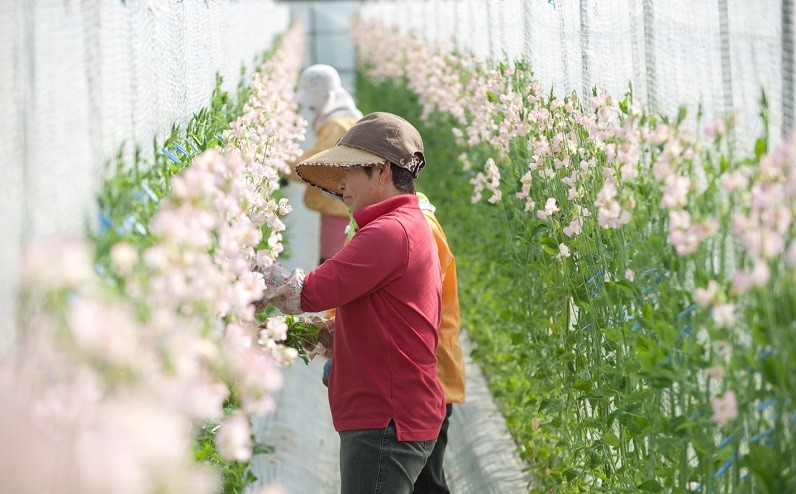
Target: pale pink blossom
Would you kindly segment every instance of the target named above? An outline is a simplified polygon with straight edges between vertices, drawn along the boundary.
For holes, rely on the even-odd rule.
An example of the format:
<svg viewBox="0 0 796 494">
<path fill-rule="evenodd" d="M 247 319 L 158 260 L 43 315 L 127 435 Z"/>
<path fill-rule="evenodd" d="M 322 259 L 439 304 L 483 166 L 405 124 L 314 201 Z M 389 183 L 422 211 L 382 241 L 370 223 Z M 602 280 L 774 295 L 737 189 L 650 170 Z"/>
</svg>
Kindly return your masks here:
<svg viewBox="0 0 796 494">
<path fill-rule="evenodd" d="M 547 219 L 560 210 L 556 203 L 556 198 L 547 198 L 545 205 L 544 210 L 537 210 L 537 217 L 540 219 Z"/>
<path fill-rule="evenodd" d="M 720 179 L 722 185 L 725 190 L 730 193 L 747 188 L 749 183 L 749 180 L 743 172 L 739 171 L 732 172 L 728 172 L 722 175 Z"/>
<path fill-rule="evenodd" d="M 468 171 L 472 169 L 472 164 L 469 159 L 466 153 L 461 153 L 458 157 L 458 159 L 461 165 L 463 171 Z"/>
<path fill-rule="evenodd" d="M 110 256 L 111 264 L 115 267 L 118 272 L 124 275 L 130 274 L 138 260 L 138 251 L 133 245 L 128 242 L 118 242 L 111 247 Z"/>
<path fill-rule="evenodd" d="M 711 397 L 711 405 L 713 413 L 711 419 L 716 423 L 720 425 L 725 425 L 732 420 L 736 419 L 738 416 L 737 400 L 735 392 L 732 390 L 728 390 L 721 396 Z"/>
<path fill-rule="evenodd" d="M 662 188 L 663 196 L 659 205 L 663 208 L 670 209 L 681 208 L 686 206 L 688 202 L 688 195 L 691 185 L 690 179 L 686 177 L 674 175 L 669 175 L 665 180 Z"/>
<path fill-rule="evenodd" d="M 232 461 L 246 462 L 251 458 L 252 450 L 251 430 L 248 417 L 243 413 L 237 412 L 222 422 L 215 436 L 215 443 L 219 453 L 223 458 Z"/>
<path fill-rule="evenodd" d="M 714 280 L 710 280 L 706 288 L 696 288 L 694 295 L 696 304 L 700 307 L 705 308 L 711 306 L 718 292 L 719 284 Z"/>
<path fill-rule="evenodd" d="M 724 378 L 725 374 L 725 370 L 723 367 L 717 366 L 713 366 L 708 369 L 708 374 L 712 379 L 716 380 L 720 380 Z"/>
<path fill-rule="evenodd" d="M 740 295 L 747 292 L 749 290 L 754 286 L 754 281 L 751 275 L 745 271 L 739 270 L 732 274 L 731 293 L 734 295 Z"/>
<path fill-rule="evenodd" d="M 521 191 L 515 194 L 516 198 L 521 200 L 526 199 L 530 196 L 530 192 L 532 179 L 532 174 L 530 170 L 521 177 L 520 181 L 522 185 Z"/>
<path fill-rule="evenodd" d="M 571 256 L 571 254 L 570 250 L 568 246 L 562 243 L 560 244 L 559 245 L 559 252 L 556 256 L 556 259 L 560 259 L 567 258 Z"/>
<path fill-rule="evenodd" d="M 706 136 L 713 138 L 717 138 L 722 136 L 727 130 L 726 125 L 724 120 L 720 118 L 716 118 L 707 124 L 704 128 L 704 132 Z"/>
<path fill-rule="evenodd" d="M 787 250 L 786 255 L 786 262 L 791 268 L 796 267 L 796 241 L 791 241 L 791 243 Z"/>
<path fill-rule="evenodd" d="M 93 269 L 92 255 L 87 245 L 81 241 L 72 239 L 68 240 L 51 238 L 38 241 L 25 246 L 22 253 L 23 265 L 21 269 L 27 283 L 46 289 L 57 289 L 72 286 L 80 286 L 96 282 L 97 277 Z"/>
<path fill-rule="evenodd" d="M 287 338 L 288 326 L 284 317 L 275 317 L 267 319 L 265 328 L 260 333 L 260 338 L 270 338 L 276 341 L 282 341 Z"/>
<path fill-rule="evenodd" d="M 736 320 L 736 308 L 734 304 L 730 303 L 726 303 L 722 304 L 717 304 L 712 308 L 711 313 L 715 326 L 718 329 L 730 327 L 734 325 Z"/>
<path fill-rule="evenodd" d="M 627 280 L 631 282 L 633 282 L 635 278 L 635 274 L 633 270 L 629 269 L 626 269 L 624 275 Z"/>
<path fill-rule="evenodd" d="M 765 286 L 769 281 L 771 277 L 771 271 L 769 266 L 767 262 L 760 260 L 755 263 L 751 272 L 751 277 L 753 285 L 759 287 Z"/>
<path fill-rule="evenodd" d="M 582 228 L 583 220 L 579 217 L 574 217 L 569 224 L 569 225 L 563 228 L 563 233 L 569 237 L 571 237 L 580 233 Z"/>
</svg>

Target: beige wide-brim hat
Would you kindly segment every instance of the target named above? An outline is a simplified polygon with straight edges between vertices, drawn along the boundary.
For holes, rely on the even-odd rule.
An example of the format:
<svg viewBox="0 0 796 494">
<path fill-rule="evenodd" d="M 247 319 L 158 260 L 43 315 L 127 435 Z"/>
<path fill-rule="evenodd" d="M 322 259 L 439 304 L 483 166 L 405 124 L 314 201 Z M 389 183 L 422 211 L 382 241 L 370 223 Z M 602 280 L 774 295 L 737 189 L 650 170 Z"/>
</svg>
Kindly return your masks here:
<svg viewBox="0 0 796 494">
<path fill-rule="evenodd" d="M 296 172 L 302 179 L 310 184 L 338 197 L 343 197 L 339 187 L 347 168 L 372 166 L 386 162 L 387 160 L 367 151 L 344 145 L 337 146 L 321 152 L 300 163 L 296 167 Z"/>
<path fill-rule="evenodd" d="M 406 120 L 396 115 L 383 112 L 375 112 L 361 118 L 345 133 L 335 147 L 321 152 L 303 161 L 296 166 L 296 173 L 306 182 L 338 197 L 342 197 L 339 186 L 347 168 L 356 167 L 367 167 L 387 162 L 410 171 L 415 178 L 425 164 L 422 139 L 418 131 Z"/>
</svg>

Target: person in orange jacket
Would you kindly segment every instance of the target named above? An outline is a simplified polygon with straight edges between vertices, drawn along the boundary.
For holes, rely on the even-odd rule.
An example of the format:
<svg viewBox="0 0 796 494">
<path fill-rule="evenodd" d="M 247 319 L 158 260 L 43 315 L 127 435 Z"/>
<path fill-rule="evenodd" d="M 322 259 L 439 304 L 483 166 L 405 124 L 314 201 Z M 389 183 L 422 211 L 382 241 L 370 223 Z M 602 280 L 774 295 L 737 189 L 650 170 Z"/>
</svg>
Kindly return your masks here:
<svg viewBox="0 0 796 494">
<path fill-rule="evenodd" d="M 309 66 L 302 72 L 295 100 L 310 111 L 314 117 L 310 123 L 317 138 L 312 147 L 308 150 L 291 165 L 292 173 L 286 177 L 292 181 L 303 182 L 295 173 L 295 165 L 327 149 L 334 147 L 340 139 L 355 122 L 363 116 L 357 108 L 352 97 L 342 86 L 339 73 L 330 65 L 318 64 Z M 304 203 L 309 210 L 317 211 L 321 215 L 320 238 L 320 264 L 335 255 L 343 246 L 345 239 L 344 230 L 349 221 L 348 209 L 340 199 L 326 194 L 318 188 L 307 186 L 304 196 Z"/>
<path fill-rule="evenodd" d="M 420 207 L 430 228 L 437 248 L 440 264 L 442 280 L 442 291 L 441 320 L 439 330 L 439 344 L 436 351 L 438 376 L 444 392 L 446 405 L 446 415 L 432 453 L 414 485 L 414 492 L 418 494 L 437 494 L 450 493 L 444 474 L 443 461 L 448 441 L 447 431 L 453 408 L 451 404 L 464 403 L 466 383 L 463 355 L 459 338 L 460 330 L 460 312 L 455 258 L 450 249 L 444 232 L 434 213 L 436 209 L 424 194 L 417 192 Z M 333 332 L 334 310 L 327 312 L 324 322 L 319 322 L 322 329 L 321 341 L 328 351 L 333 353 Z M 346 243 L 356 234 L 356 224 L 352 218 L 346 229 L 347 234 Z M 323 381 L 327 386 L 332 365 L 331 358 L 325 363 Z"/>
</svg>

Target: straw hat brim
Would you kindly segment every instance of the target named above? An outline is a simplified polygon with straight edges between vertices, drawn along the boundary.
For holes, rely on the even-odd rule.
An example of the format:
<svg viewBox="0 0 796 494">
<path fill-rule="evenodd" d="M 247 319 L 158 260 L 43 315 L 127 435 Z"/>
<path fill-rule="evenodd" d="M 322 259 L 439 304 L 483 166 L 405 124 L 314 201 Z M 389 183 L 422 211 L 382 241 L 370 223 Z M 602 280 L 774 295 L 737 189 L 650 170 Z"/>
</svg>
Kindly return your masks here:
<svg viewBox="0 0 796 494">
<path fill-rule="evenodd" d="M 367 151 L 344 145 L 339 145 L 321 152 L 299 163 L 296 167 L 296 172 L 300 178 L 310 184 L 336 196 L 343 197 L 338 187 L 344 175 L 346 168 L 371 166 L 385 162 L 385 159 Z"/>
</svg>

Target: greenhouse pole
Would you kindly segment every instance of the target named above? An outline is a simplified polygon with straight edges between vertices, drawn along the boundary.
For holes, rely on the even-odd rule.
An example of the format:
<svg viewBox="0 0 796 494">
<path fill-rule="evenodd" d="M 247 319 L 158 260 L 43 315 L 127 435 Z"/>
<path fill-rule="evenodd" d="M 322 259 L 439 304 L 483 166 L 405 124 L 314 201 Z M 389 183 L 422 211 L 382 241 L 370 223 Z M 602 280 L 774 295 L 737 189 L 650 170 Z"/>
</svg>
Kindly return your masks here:
<svg viewBox="0 0 796 494">
<path fill-rule="evenodd" d="M 492 2 L 491 0 L 487 0 L 486 5 L 487 12 L 486 19 L 486 23 L 488 38 L 488 48 L 489 58 L 494 58 L 493 35 L 492 29 L 491 12 L 491 6 Z"/>
<path fill-rule="evenodd" d="M 523 16 L 524 38 L 524 52 L 527 61 L 531 62 L 532 42 L 532 30 L 531 25 L 532 19 L 531 6 L 531 2 L 527 1 L 523 1 Z"/>
<path fill-rule="evenodd" d="M 589 100 L 590 89 L 589 60 L 588 54 L 589 48 L 589 32 L 588 9 L 588 0 L 580 0 L 580 37 L 581 53 L 582 75 L 582 97 L 584 102 Z"/>
<path fill-rule="evenodd" d="M 783 72 L 782 127 L 782 136 L 786 137 L 788 133 L 794 126 L 794 92 L 796 88 L 794 85 L 794 73 L 796 73 L 796 62 L 794 59 L 794 30 L 793 26 L 794 4 L 793 0 L 783 0 L 782 7 L 782 68 Z"/>
<path fill-rule="evenodd" d="M 33 98 L 35 87 L 35 25 L 35 2 L 24 2 L 20 12 L 22 19 L 19 35 L 20 48 L 17 61 L 20 67 L 18 72 L 21 90 L 20 105 L 21 143 L 22 189 L 22 205 L 20 219 L 22 223 L 20 227 L 20 238 L 23 249 L 32 239 L 33 229 L 32 206 L 36 199 L 32 197 L 31 176 L 31 147 L 35 126 L 34 117 L 35 113 L 34 109 L 35 103 Z"/>
<path fill-rule="evenodd" d="M 643 0 L 644 34 L 644 39 L 646 66 L 646 79 L 648 104 L 653 110 L 657 110 L 657 91 L 654 28 L 654 19 L 653 0 Z"/>
<path fill-rule="evenodd" d="M 718 4 L 719 8 L 719 24 L 720 34 L 721 62 L 723 98 L 724 110 L 725 114 L 729 114 L 734 110 L 733 98 L 732 75 L 731 47 L 730 44 L 729 19 L 727 0 L 719 0 Z"/>
<path fill-rule="evenodd" d="M 561 56 L 562 71 L 565 87 L 565 92 L 569 93 L 574 89 L 570 79 L 567 54 L 567 42 L 565 26 L 565 22 L 563 10 L 563 6 L 554 4 L 553 5 L 557 12 L 558 17 L 559 37 Z"/>
</svg>

